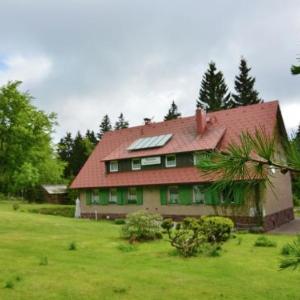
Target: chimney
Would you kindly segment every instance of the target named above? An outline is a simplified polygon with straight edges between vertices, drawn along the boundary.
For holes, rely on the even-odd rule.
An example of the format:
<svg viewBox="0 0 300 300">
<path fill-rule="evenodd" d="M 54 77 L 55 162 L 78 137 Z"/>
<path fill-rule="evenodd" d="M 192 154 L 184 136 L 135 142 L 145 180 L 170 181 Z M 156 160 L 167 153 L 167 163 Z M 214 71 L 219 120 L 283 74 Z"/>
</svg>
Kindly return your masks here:
<svg viewBox="0 0 300 300">
<path fill-rule="evenodd" d="M 145 125 L 149 125 L 151 123 L 151 119 L 149 118 L 144 118 L 144 123 Z"/>
<path fill-rule="evenodd" d="M 202 109 L 198 108 L 196 110 L 196 122 L 197 134 L 203 134 L 205 132 L 207 123 L 206 116 L 206 111 Z"/>
</svg>

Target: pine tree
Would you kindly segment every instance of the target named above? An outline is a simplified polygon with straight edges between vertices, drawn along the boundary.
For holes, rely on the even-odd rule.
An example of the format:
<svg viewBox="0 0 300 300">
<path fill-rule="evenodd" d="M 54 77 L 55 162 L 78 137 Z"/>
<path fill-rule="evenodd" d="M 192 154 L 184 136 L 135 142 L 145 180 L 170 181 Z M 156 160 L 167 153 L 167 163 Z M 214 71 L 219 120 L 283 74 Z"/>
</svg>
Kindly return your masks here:
<svg viewBox="0 0 300 300">
<path fill-rule="evenodd" d="M 176 106 L 174 99 L 169 110 L 168 111 L 167 115 L 164 118 L 165 121 L 169 120 L 176 119 L 181 116 L 181 113 L 178 112 L 178 109 L 177 104 Z"/>
<path fill-rule="evenodd" d="M 210 62 L 207 70 L 202 78 L 201 87 L 199 92 L 199 96 L 197 102 L 197 106 L 208 110 L 209 111 L 215 111 L 228 108 L 229 103 L 230 99 L 230 93 L 228 93 L 228 88 L 225 82 L 225 80 L 222 72 L 217 70 L 216 66 L 214 62 Z"/>
<path fill-rule="evenodd" d="M 72 136 L 70 132 L 67 132 L 66 136 L 64 138 L 60 139 L 60 143 L 59 141 L 58 146 L 57 152 L 60 159 L 66 163 L 66 166 L 64 170 L 64 176 L 65 178 L 69 178 L 73 176 L 73 173 L 71 163 L 72 156 L 74 143 Z"/>
<path fill-rule="evenodd" d="M 97 135 L 99 140 L 101 139 L 104 133 L 112 130 L 112 126 L 108 115 L 106 114 L 103 118 L 101 123 L 100 124 L 100 130 L 98 134 Z"/>
<path fill-rule="evenodd" d="M 247 62 L 243 57 L 240 62 L 240 66 L 239 67 L 240 73 L 239 75 L 235 77 L 235 88 L 236 94 L 232 94 L 233 101 L 232 106 L 241 106 L 260 103 L 263 101 L 258 97 L 259 93 L 254 89 L 255 79 L 255 78 L 250 76 L 249 73 L 251 69 L 251 68 L 247 66 Z"/>
<path fill-rule="evenodd" d="M 115 130 L 123 129 L 124 128 L 128 128 L 129 124 L 129 122 L 124 119 L 123 113 L 120 113 L 120 114 L 117 121 L 116 120 L 115 127 L 114 125 Z"/>
<path fill-rule="evenodd" d="M 96 145 L 98 141 L 96 136 L 93 130 L 89 130 L 89 128 L 86 132 L 85 137 L 94 145 Z"/>
</svg>

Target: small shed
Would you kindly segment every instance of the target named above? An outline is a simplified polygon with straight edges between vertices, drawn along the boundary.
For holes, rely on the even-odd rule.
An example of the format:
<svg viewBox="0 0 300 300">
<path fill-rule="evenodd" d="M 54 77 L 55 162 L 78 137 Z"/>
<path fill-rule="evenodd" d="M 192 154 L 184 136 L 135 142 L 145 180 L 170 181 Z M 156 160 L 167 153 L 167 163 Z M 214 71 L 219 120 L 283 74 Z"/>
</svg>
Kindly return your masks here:
<svg viewBox="0 0 300 300">
<path fill-rule="evenodd" d="M 50 203 L 63 204 L 67 202 L 67 194 L 68 188 L 67 190 L 67 185 L 50 185 L 44 184 L 42 186 L 44 197 L 43 196 L 44 200 L 45 201 Z"/>
</svg>

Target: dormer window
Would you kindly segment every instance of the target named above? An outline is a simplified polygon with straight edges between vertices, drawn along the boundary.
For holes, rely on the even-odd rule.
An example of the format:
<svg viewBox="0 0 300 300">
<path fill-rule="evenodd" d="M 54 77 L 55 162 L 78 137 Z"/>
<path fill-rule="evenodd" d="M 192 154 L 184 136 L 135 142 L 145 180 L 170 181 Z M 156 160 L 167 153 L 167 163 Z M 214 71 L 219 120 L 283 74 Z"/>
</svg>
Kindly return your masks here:
<svg viewBox="0 0 300 300">
<path fill-rule="evenodd" d="M 111 161 L 110 164 L 110 172 L 118 172 L 118 161 Z"/>
<path fill-rule="evenodd" d="M 166 156 L 165 165 L 167 168 L 172 167 L 176 167 L 176 155 L 174 154 L 170 155 L 168 155 Z"/>
<path fill-rule="evenodd" d="M 132 159 L 132 170 L 141 170 L 141 159 L 139 158 L 136 158 Z"/>
</svg>

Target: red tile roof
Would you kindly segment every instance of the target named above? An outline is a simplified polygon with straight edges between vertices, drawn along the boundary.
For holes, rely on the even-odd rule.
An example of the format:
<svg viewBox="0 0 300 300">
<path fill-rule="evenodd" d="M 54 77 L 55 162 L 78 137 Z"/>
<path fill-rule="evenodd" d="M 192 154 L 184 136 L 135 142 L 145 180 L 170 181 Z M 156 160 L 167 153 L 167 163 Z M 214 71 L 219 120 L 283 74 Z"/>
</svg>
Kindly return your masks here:
<svg viewBox="0 0 300 300">
<path fill-rule="evenodd" d="M 209 181 L 213 178 L 203 175 L 196 167 L 188 167 L 137 171 L 112 173 L 105 174 L 105 160 L 120 159 L 132 157 L 136 157 L 201 150 L 220 148 L 225 148 L 229 142 L 236 140 L 237 141 L 241 132 L 246 131 L 252 132 L 258 127 L 264 127 L 267 132 L 271 134 L 275 127 L 277 120 L 277 114 L 279 106 L 278 101 L 273 101 L 260 104 L 247 106 L 210 113 L 207 115 L 210 120 L 208 128 L 204 134 L 200 136 L 196 134 L 196 123 L 195 116 L 181 118 L 174 120 L 133 127 L 105 133 L 101 141 L 100 141 L 79 173 L 72 183 L 70 188 L 108 187 L 117 186 L 150 185 L 182 183 L 192 183 Z M 164 147 L 146 150 L 128 151 L 127 149 L 130 144 L 139 138 L 159 135 L 172 133 L 173 137 Z"/>
</svg>

